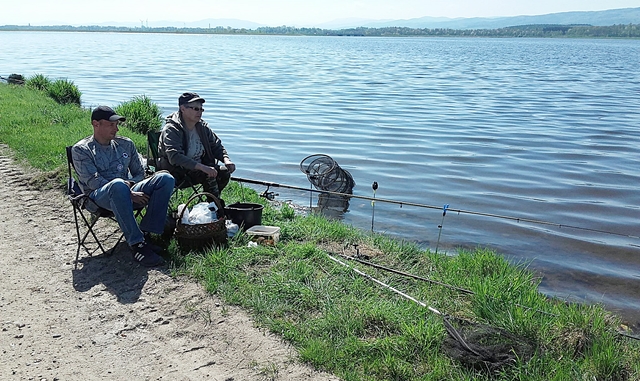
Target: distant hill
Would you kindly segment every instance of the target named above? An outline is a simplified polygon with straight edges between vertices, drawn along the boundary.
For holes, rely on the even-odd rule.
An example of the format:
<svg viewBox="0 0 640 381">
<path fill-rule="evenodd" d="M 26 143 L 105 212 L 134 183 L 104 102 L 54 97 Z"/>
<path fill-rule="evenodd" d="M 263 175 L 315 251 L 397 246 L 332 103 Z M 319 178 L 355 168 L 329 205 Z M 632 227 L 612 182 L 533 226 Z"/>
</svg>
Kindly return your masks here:
<svg viewBox="0 0 640 381">
<path fill-rule="evenodd" d="M 494 29 L 520 25 L 545 24 L 549 25 L 556 24 L 567 25 L 586 24 L 596 26 L 606 26 L 624 24 L 640 24 L 640 8 L 625 8 L 601 11 L 565 12 L 534 16 L 522 16 L 491 18 L 463 18 L 449 19 L 426 17 L 404 20 L 382 21 L 371 21 L 361 25 L 342 26 L 342 28 L 363 26 L 372 28 L 393 27 L 427 28 L 474 29 Z"/>
<path fill-rule="evenodd" d="M 567 12 L 533 16 L 522 16 L 491 18 L 463 18 L 425 17 L 403 20 L 377 20 L 353 18 L 349 19 L 341 19 L 314 25 L 289 25 L 297 27 L 315 27 L 325 29 L 342 29 L 359 27 L 382 28 L 386 27 L 433 28 L 468 29 L 494 29 L 520 25 L 542 24 L 549 25 L 569 25 L 586 24 L 596 26 L 606 26 L 622 24 L 640 24 L 640 7 L 597 11 Z M 234 19 L 207 19 L 196 22 L 162 21 L 149 22 L 149 27 L 188 27 L 213 28 L 218 26 L 236 28 L 254 29 L 265 26 L 276 27 L 281 25 L 268 25 Z"/>
<path fill-rule="evenodd" d="M 425 17 L 402 20 L 377 20 L 356 18 L 335 20 L 324 23 L 312 25 L 288 25 L 289 27 L 306 28 L 319 28 L 329 30 L 336 30 L 361 27 L 374 28 L 403 27 L 421 29 L 454 29 L 458 30 L 481 29 L 496 29 L 514 26 L 531 25 L 581 25 L 604 26 L 636 24 L 640 24 L 640 7 L 598 11 L 567 12 L 533 16 L 523 16 L 488 18 L 463 18 Z M 219 19 L 209 18 L 198 21 L 189 22 L 165 20 L 159 21 L 140 20 L 140 22 L 105 22 L 97 24 L 81 24 L 71 25 L 75 27 L 84 26 L 141 28 L 229 28 L 253 30 L 263 27 L 279 27 L 283 25 L 267 25 L 239 19 Z M 58 22 L 50 22 L 47 26 L 66 25 Z M 46 24 L 37 24 L 44 27 Z"/>
</svg>

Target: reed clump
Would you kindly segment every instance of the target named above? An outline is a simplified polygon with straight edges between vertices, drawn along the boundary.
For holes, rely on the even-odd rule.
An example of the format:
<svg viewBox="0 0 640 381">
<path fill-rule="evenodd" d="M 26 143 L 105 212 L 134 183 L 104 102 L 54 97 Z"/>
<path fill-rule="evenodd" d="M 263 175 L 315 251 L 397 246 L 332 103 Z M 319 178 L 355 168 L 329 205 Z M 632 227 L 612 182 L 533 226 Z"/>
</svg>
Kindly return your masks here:
<svg viewBox="0 0 640 381">
<path fill-rule="evenodd" d="M 161 128 L 163 121 L 161 108 L 145 95 L 141 96 L 137 96 L 118 105 L 114 110 L 118 114 L 126 117 L 125 125 L 131 130 L 139 134 L 145 135 L 151 131 L 157 131 Z"/>
<path fill-rule="evenodd" d="M 40 91 L 47 91 L 52 82 L 48 77 L 42 74 L 35 74 L 27 79 L 25 82 L 25 86 L 32 89 Z"/>
<path fill-rule="evenodd" d="M 44 92 L 50 97 L 58 103 L 62 105 L 70 104 L 81 105 L 81 93 L 77 86 L 71 81 L 67 79 L 60 79 L 52 80 L 42 74 L 36 74 L 26 79 L 22 75 L 12 74 L 8 79 L 8 83 L 12 84 L 23 85 L 30 89 Z"/>
</svg>

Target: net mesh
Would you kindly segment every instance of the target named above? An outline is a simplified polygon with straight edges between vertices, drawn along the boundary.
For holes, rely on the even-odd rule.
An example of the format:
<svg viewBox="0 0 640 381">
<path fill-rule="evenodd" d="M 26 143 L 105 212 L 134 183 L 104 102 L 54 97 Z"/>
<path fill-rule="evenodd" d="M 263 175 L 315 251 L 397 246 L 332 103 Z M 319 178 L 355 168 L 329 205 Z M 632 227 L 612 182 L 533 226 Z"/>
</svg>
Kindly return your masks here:
<svg viewBox="0 0 640 381">
<path fill-rule="evenodd" d="M 301 171 L 306 174 L 308 179 L 315 188 L 319 190 L 349 194 L 351 194 L 355 183 L 350 173 L 339 166 L 330 156 L 322 154 L 309 155 L 301 161 L 300 166 Z"/>
<path fill-rule="evenodd" d="M 527 361 L 534 355 L 536 348 L 533 341 L 520 337 L 498 328 L 449 317 L 444 319 L 445 327 L 448 333 L 443 343 L 443 349 L 446 354 L 471 368 L 492 373 L 497 372 L 505 366 L 513 365 L 518 361 Z"/>
</svg>

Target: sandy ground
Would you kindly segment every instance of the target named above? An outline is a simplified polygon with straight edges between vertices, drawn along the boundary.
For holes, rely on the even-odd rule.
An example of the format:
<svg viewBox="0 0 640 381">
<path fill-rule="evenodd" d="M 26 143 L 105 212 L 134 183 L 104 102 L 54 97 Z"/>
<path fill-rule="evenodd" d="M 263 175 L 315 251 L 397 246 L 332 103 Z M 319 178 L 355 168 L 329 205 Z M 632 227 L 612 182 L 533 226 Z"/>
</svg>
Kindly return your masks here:
<svg viewBox="0 0 640 381">
<path fill-rule="evenodd" d="M 207 294 L 199 285 L 187 279 L 172 279 L 166 268 L 148 269 L 134 263 L 127 245 L 120 245 L 112 256 L 95 255 L 91 257 L 81 254 L 81 261 L 75 269 L 76 238 L 71 207 L 61 191 L 36 191 L 27 184 L 34 171 L 23 169 L 12 160 L 6 147 L 0 145 L 0 209 L 2 213 L 0 228 L 0 379 L 5 380 L 236 380 L 338 380 L 335 376 L 315 371 L 310 367 L 299 362 L 296 351 L 274 335 L 255 327 L 247 313 Z"/>
</svg>

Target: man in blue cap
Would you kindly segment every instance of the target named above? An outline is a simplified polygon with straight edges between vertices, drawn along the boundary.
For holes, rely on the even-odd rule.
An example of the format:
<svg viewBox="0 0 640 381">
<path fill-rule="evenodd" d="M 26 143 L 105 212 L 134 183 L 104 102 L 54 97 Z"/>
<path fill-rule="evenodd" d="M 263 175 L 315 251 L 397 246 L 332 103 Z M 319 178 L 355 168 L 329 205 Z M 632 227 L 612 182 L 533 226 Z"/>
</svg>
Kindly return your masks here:
<svg viewBox="0 0 640 381">
<path fill-rule="evenodd" d="M 159 172 L 146 179 L 144 169 L 134 143 L 128 138 L 117 135 L 119 122 L 125 121 L 124 117 L 116 114 L 109 106 L 99 106 L 92 111 L 93 134 L 75 144 L 72 149 L 73 162 L 83 191 L 93 202 L 88 202 L 86 206 L 88 210 L 95 211 L 97 206 L 113 212 L 127 242 L 132 247 L 134 260 L 147 267 L 159 266 L 165 262 L 162 258 L 147 241 L 144 236 L 150 233 L 159 234 L 163 232 L 169 201 L 175 182 L 173 177 L 168 172 Z M 146 206 L 146 212 L 139 225 L 134 215 L 134 208 Z"/>
</svg>

